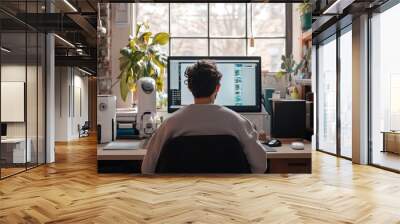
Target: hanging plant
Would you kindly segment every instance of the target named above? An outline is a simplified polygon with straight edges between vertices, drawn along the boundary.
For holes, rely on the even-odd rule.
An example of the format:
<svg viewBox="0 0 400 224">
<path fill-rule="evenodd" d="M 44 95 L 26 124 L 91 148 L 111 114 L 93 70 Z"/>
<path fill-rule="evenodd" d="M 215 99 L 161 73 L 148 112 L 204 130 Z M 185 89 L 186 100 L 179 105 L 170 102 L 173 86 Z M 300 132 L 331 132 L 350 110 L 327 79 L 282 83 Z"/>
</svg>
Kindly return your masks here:
<svg viewBox="0 0 400 224">
<path fill-rule="evenodd" d="M 136 28 L 135 35 L 129 37 L 129 41 L 128 45 L 120 50 L 121 57 L 119 58 L 120 64 L 120 70 L 121 72 L 118 78 L 120 83 L 120 93 L 123 100 L 126 101 L 127 96 L 130 91 L 133 92 L 136 90 L 136 82 L 143 77 L 152 77 L 156 82 L 156 88 L 159 93 L 163 90 L 165 68 L 167 64 L 167 55 L 161 50 L 161 46 L 166 45 L 169 41 L 169 34 L 165 32 L 161 32 L 154 35 L 150 31 L 150 26 L 146 23 L 137 23 Z"/>
<path fill-rule="evenodd" d="M 304 0 L 304 2 L 299 5 L 298 9 L 301 14 L 301 18 L 302 30 L 305 31 L 306 31 L 312 27 L 312 5 L 309 0 Z"/>
</svg>

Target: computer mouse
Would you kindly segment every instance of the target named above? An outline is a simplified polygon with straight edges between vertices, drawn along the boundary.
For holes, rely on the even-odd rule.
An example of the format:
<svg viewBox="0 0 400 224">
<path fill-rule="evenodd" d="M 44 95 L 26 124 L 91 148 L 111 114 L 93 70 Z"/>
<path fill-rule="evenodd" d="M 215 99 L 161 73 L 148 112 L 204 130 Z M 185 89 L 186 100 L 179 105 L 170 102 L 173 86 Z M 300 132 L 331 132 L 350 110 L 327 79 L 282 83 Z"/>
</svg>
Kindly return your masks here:
<svg viewBox="0 0 400 224">
<path fill-rule="evenodd" d="M 292 142 L 291 144 L 291 148 L 295 150 L 303 150 L 304 148 L 304 144 L 301 142 Z"/>
<path fill-rule="evenodd" d="M 267 142 L 267 146 L 272 147 L 280 147 L 282 145 L 280 141 L 277 139 L 272 139 Z"/>
</svg>

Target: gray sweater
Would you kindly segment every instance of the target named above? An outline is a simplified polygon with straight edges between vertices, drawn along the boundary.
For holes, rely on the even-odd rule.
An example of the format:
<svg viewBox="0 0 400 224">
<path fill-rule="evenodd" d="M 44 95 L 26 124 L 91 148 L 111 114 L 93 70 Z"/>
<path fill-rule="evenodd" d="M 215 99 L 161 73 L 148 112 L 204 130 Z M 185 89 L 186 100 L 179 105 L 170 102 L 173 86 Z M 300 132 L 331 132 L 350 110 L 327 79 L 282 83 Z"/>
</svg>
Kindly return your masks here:
<svg viewBox="0 0 400 224">
<path fill-rule="evenodd" d="M 150 139 L 147 146 L 147 153 L 143 161 L 141 169 L 143 174 L 152 174 L 154 173 L 161 150 L 166 141 L 172 138 L 180 136 L 197 135 L 231 135 L 236 137 L 242 145 L 247 158 L 251 167 L 252 173 L 264 173 L 266 169 L 266 154 L 262 146 L 258 140 L 258 135 L 251 122 L 239 114 L 229 109 L 222 106 L 211 104 L 192 104 L 177 111 L 170 117 L 164 121 Z"/>
</svg>

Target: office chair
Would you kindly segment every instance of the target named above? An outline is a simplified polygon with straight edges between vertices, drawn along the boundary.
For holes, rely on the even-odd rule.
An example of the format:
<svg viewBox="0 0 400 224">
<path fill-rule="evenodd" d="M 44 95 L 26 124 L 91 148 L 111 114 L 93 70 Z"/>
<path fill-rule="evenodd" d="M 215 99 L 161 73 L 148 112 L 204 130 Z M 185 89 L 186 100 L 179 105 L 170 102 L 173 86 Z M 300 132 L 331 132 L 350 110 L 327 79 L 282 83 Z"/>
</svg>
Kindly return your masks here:
<svg viewBox="0 0 400 224">
<path fill-rule="evenodd" d="M 79 138 L 82 137 L 87 137 L 89 135 L 90 125 L 89 121 L 85 121 L 84 125 L 82 127 L 78 128 L 79 130 Z"/>
<path fill-rule="evenodd" d="M 164 146 L 160 154 L 156 168 L 156 173 L 251 173 L 250 167 L 248 161 L 240 143 L 235 137 L 228 135 L 203 135 L 201 136 L 182 136 L 170 139 Z"/>
</svg>

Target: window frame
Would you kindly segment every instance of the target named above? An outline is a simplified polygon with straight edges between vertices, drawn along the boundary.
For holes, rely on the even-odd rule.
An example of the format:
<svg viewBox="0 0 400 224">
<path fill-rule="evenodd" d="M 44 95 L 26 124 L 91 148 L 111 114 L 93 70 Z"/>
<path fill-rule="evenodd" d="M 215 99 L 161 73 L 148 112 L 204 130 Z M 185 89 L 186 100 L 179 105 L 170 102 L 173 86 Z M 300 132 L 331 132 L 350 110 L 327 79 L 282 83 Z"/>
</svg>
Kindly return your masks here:
<svg viewBox="0 0 400 224">
<path fill-rule="evenodd" d="M 249 54 L 249 42 L 251 38 L 248 34 L 249 26 L 249 14 L 250 4 L 283 4 L 285 7 L 285 26 L 284 28 L 285 32 L 283 36 L 253 36 L 254 41 L 261 40 L 284 40 L 284 54 L 289 56 L 292 52 L 292 36 L 291 32 L 292 28 L 292 4 L 286 3 L 240 3 L 245 5 L 245 36 L 224 36 L 210 36 L 210 13 L 211 3 L 201 3 L 207 5 L 207 36 L 174 36 L 170 35 L 168 46 L 168 56 L 180 56 L 178 55 L 172 55 L 172 44 L 173 40 L 182 39 L 198 39 L 207 40 L 207 55 L 200 55 L 203 56 L 216 56 L 211 54 L 211 40 L 243 40 L 245 43 L 245 51 L 243 56 L 254 56 Z M 168 31 L 171 35 L 171 3 L 164 3 L 168 5 Z M 279 71 L 268 71 L 268 73 L 274 74 Z M 138 9 L 142 5 L 149 4 L 147 3 L 140 3 Z M 227 5 L 232 3 L 226 2 Z M 135 19 L 138 20 L 137 14 Z M 189 4 L 187 3 L 179 3 L 182 4 Z M 261 71 L 265 73 L 265 70 Z"/>
<path fill-rule="evenodd" d="M 331 41 L 336 41 L 336 52 L 335 50 L 336 58 L 335 62 L 336 66 L 336 109 L 336 151 L 332 153 L 320 147 L 319 137 L 320 135 L 319 124 L 321 121 L 319 115 L 319 111 L 322 109 L 317 101 L 316 106 L 316 125 L 315 123 L 316 131 L 316 150 L 320 152 L 326 153 L 337 157 L 352 161 L 352 158 L 343 155 L 341 147 L 342 146 L 341 141 L 341 107 L 340 109 L 341 101 L 341 75 L 342 77 L 341 68 L 341 51 L 340 53 L 341 45 L 341 36 L 348 32 L 352 32 L 352 21 L 348 19 L 351 17 L 345 17 L 342 21 L 342 27 L 336 27 L 336 24 L 332 25 L 333 29 L 328 28 L 326 33 L 322 33 L 315 38 L 315 42 L 313 44 L 316 48 L 316 78 L 316 100 L 321 93 L 319 84 L 320 70 L 319 72 L 320 60 L 319 49 L 321 45 L 325 44 Z"/>
</svg>

